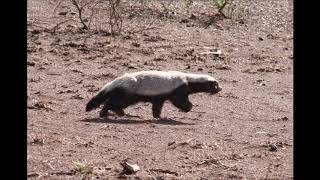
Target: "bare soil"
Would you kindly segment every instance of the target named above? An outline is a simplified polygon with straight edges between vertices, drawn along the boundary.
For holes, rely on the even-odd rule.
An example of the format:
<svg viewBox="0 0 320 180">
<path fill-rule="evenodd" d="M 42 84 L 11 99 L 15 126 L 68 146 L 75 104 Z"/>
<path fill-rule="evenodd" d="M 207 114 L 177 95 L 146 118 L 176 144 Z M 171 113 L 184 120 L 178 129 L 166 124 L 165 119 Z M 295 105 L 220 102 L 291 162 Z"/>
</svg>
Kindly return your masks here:
<svg viewBox="0 0 320 180">
<path fill-rule="evenodd" d="M 235 0 L 238 14 L 234 13 L 231 19 L 222 18 L 206 1 L 194 1 L 190 15 L 183 8 L 180 1 L 162 1 L 169 7 L 165 10 L 157 0 L 145 5 L 136 2 L 125 8 L 124 17 L 123 34 L 113 37 L 96 27 L 88 31 L 81 29 L 81 24 L 72 21 L 63 23 L 53 32 L 52 27 L 72 16 L 77 21 L 76 10 L 66 1 L 57 7 L 59 1 L 47 0 L 29 0 L 28 5 L 27 47 L 28 55 L 28 128 L 28 139 L 27 166 L 29 179 L 115 179 L 119 178 L 136 179 L 293 179 L 293 5 L 293 1 L 283 0 Z M 134 72 L 142 70 L 176 70 L 186 72 L 210 74 L 218 80 L 223 88 L 221 92 L 213 96 L 202 93 L 189 96 L 195 107 L 189 112 L 183 113 L 169 103 L 165 103 L 161 120 L 153 120 L 150 103 L 141 103 L 124 110 L 131 116 L 117 117 L 112 115 L 108 121 L 99 120 L 99 110 L 85 113 L 85 106 L 89 99 L 106 83 L 127 72 Z M 122 167 L 120 163 L 128 157 L 141 168 L 139 172 L 129 175 L 121 175 Z M 221 50 L 221 55 L 205 54 L 217 50 Z M 247 10 L 248 14 L 241 14 L 241 8 Z M 103 23 L 106 16 L 98 16 Z"/>
</svg>

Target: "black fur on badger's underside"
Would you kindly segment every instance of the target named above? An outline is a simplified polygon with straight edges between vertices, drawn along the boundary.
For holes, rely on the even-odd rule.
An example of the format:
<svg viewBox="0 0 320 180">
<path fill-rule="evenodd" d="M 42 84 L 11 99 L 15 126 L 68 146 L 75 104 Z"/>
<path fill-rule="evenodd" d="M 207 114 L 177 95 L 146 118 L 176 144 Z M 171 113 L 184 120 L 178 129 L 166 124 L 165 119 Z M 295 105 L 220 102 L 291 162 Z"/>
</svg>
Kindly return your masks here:
<svg viewBox="0 0 320 180">
<path fill-rule="evenodd" d="M 192 104 L 189 100 L 188 95 L 191 93 L 190 90 L 185 83 L 171 92 L 154 96 L 148 96 L 135 94 L 128 91 L 124 89 L 118 89 L 114 90 L 113 95 L 109 99 L 104 102 L 104 106 L 100 113 L 100 117 L 106 117 L 109 109 L 115 112 L 120 115 L 123 115 L 123 109 L 131 105 L 133 105 L 139 102 L 152 102 L 152 112 L 154 118 L 159 118 L 161 113 L 162 108 L 165 101 L 168 100 L 176 107 L 184 112 L 188 112 L 192 109 Z"/>
<path fill-rule="evenodd" d="M 126 89 L 120 86 L 113 88 L 109 91 L 103 90 L 94 97 L 89 101 L 86 107 L 86 111 L 90 111 L 98 107 L 103 103 L 103 107 L 100 113 L 100 117 L 104 117 L 107 118 L 109 110 L 113 111 L 120 116 L 124 115 L 123 109 L 127 108 L 128 106 L 133 105 L 139 102 L 152 102 L 152 112 L 154 118 L 159 118 L 161 113 L 164 102 L 168 100 L 176 107 L 185 112 L 189 112 L 192 108 L 192 104 L 189 100 L 188 95 L 194 93 L 205 92 L 213 94 L 221 91 L 221 89 L 216 81 L 201 81 L 191 80 L 191 81 L 184 83 L 168 92 L 164 94 L 152 95 L 142 95 L 135 92 L 130 91 L 130 88 Z"/>
</svg>

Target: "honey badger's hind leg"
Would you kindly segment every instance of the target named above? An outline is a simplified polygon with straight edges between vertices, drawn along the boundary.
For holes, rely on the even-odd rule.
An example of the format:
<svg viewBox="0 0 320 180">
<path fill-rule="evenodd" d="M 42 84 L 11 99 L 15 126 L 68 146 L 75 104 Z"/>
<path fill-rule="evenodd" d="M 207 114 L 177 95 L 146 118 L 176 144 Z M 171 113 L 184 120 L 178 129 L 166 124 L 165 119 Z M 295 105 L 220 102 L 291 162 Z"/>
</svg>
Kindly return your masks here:
<svg viewBox="0 0 320 180">
<path fill-rule="evenodd" d="M 119 90 L 115 92 L 114 92 L 112 96 L 104 103 L 104 107 L 102 109 L 100 113 L 100 117 L 103 116 L 101 117 L 105 116 L 108 112 L 108 110 L 110 110 L 114 112 L 119 116 L 124 116 L 125 114 L 124 109 L 129 106 L 138 102 L 139 100 L 139 98 L 138 97 L 123 90 Z"/>
<path fill-rule="evenodd" d="M 161 111 L 164 103 L 164 100 L 155 100 L 153 101 L 152 102 L 152 109 L 153 117 L 156 118 L 160 118 Z"/>
</svg>

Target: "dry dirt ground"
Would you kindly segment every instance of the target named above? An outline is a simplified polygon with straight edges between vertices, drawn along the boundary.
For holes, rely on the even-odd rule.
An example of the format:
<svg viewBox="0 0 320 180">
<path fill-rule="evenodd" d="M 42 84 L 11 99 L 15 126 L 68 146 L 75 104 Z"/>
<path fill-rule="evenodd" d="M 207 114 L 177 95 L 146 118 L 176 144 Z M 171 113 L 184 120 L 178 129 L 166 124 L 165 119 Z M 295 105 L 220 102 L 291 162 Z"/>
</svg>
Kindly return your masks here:
<svg viewBox="0 0 320 180">
<path fill-rule="evenodd" d="M 81 30 L 81 24 L 73 21 L 57 24 L 71 18 L 78 20 L 76 10 L 68 1 L 64 1 L 58 6 L 59 1 L 47 0 L 29 0 L 28 5 L 27 21 L 28 81 L 28 131 L 27 167 L 29 179 L 115 179 L 119 178 L 136 179 L 293 179 L 293 12 L 293 2 L 289 0 L 234 0 L 235 9 L 233 14 L 226 12 L 233 18 L 229 19 L 222 18 L 207 1 L 194 1 L 189 15 L 179 1 L 163 1 L 163 6 L 157 1 L 152 1 L 148 4 L 124 0 L 123 18 L 123 34 L 113 37 L 107 33 L 107 16 L 96 14 L 95 23 L 89 31 Z M 134 72 L 142 70 L 177 70 L 187 72 L 210 74 L 218 80 L 224 89 L 214 97 L 203 93 L 190 96 L 195 107 L 188 113 L 181 112 L 169 103 L 165 103 L 161 120 L 153 120 L 150 104 L 144 102 L 128 108 L 124 111 L 132 116 L 119 117 L 111 116 L 109 121 L 99 120 L 99 111 L 85 112 L 85 106 L 89 99 L 106 83 L 126 72 Z M 122 167 L 119 162 L 129 158 L 142 168 L 136 174 L 121 175 Z M 221 50 L 221 55 L 205 54 L 217 50 Z"/>
</svg>

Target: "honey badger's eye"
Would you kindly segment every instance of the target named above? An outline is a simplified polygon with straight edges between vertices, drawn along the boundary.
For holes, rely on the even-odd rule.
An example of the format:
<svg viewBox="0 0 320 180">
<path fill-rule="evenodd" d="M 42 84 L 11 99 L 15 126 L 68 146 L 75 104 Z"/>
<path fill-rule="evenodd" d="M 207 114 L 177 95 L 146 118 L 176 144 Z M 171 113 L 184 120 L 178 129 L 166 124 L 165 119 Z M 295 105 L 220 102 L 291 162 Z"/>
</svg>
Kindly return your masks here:
<svg viewBox="0 0 320 180">
<path fill-rule="evenodd" d="M 218 86 L 218 84 L 215 80 L 213 83 L 214 88 L 217 88 Z"/>
</svg>

